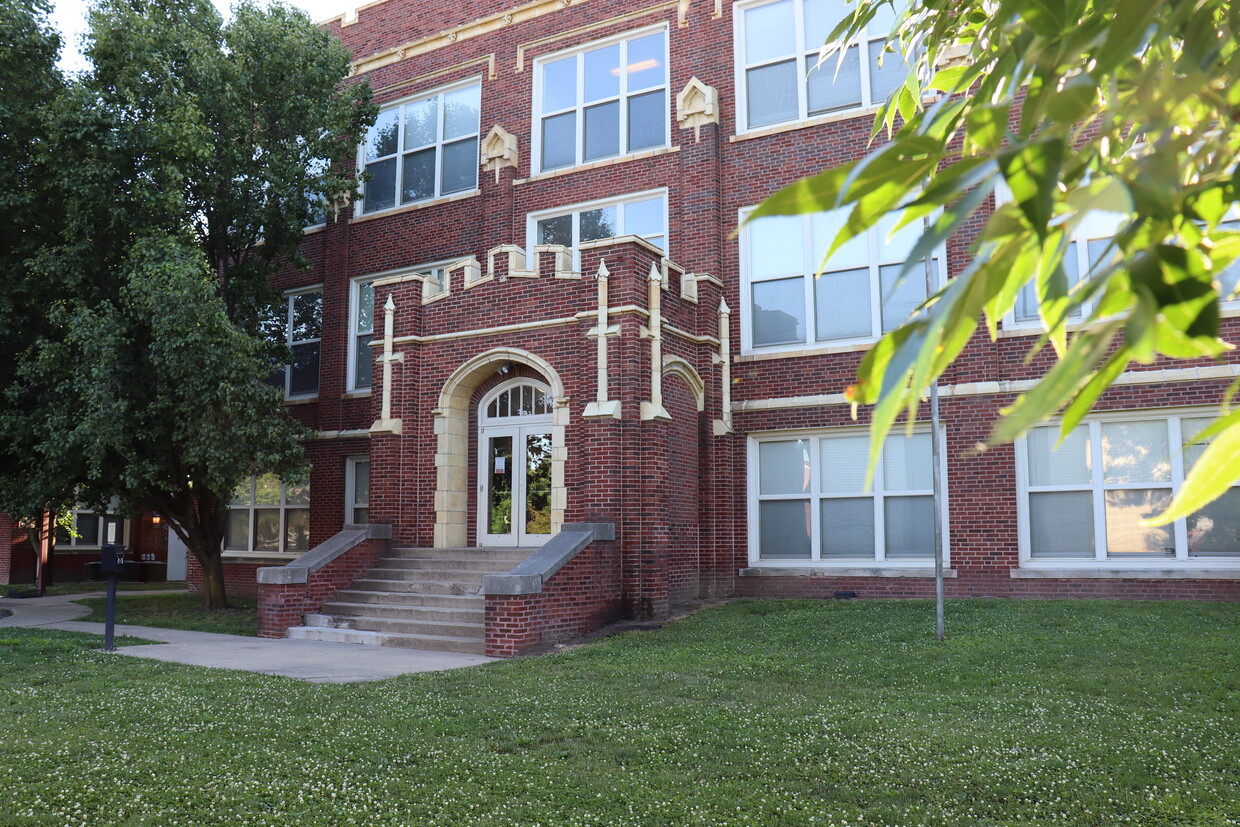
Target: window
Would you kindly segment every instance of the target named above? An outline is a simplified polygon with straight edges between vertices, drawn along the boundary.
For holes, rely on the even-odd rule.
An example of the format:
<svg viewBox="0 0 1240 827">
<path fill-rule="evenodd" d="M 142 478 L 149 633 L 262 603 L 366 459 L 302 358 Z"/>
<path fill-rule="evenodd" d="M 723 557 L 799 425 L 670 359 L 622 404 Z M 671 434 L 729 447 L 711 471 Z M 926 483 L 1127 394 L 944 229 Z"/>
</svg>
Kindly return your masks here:
<svg viewBox="0 0 1240 827">
<path fill-rule="evenodd" d="M 423 299 L 428 300 L 446 294 L 448 290 L 448 283 L 446 271 L 448 264 L 441 264 L 417 269 L 427 277 L 423 284 Z"/>
<path fill-rule="evenodd" d="M 363 213 L 371 213 L 476 188 L 479 160 L 480 84 L 476 80 L 468 84 L 431 93 L 382 110 L 367 135 L 360 154 L 359 166 L 372 177 L 364 183 Z"/>
<path fill-rule="evenodd" d="M 882 7 L 860 37 L 849 45 L 837 74 L 837 54 L 816 69 L 819 51 L 835 26 L 854 9 L 846 0 L 779 0 L 737 6 L 736 41 L 739 62 L 737 84 L 742 98 L 738 106 L 747 130 L 880 103 L 904 82 L 909 65 L 896 53 L 883 54 L 883 45 L 895 21 L 890 7 Z"/>
<path fill-rule="evenodd" d="M 278 386 L 282 385 L 288 398 L 312 397 L 318 394 L 321 331 L 322 293 L 320 287 L 310 290 L 289 294 L 277 305 L 273 316 L 264 323 L 268 333 L 273 340 L 286 344 L 292 352 L 292 363 L 273 373 L 272 382 Z"/>
<path fill-rule="evenodd" d="M 876 227 L 854 238 L 824 262 L 825 253 L 848 215 L 844 210 L 809 215 L 764 217 L 744 226 L 740 239 L 745 295 L 743 325 L 746 349 L 787 348 L 817 343 L 840 344 L 868 342 L 899 325 L 926 297 L 924 270 L 917 266 L 901 280 L 901 268 L 923 233 L 918 221 L 891 235 L 898 218 L 894 214 L 883 218 Z M 944 253 L 940 248 L 932 264 L 936 271 Z"/>
<path fill-rule="evenodd" d="M 1108 418 L 1087 422 L 1075 428 L 1058 448 L 1059 428 L 1048 426 L 1035 429 L 1017 444 L 1018 473 L 1022 487 L 1020 521 L 1022 561 L 1156 562 L 1205 560 L 1209 558 L 1240 560 L 1240 488 L 1234 488 L 1198 513 L 1168 526 L 1144 527 L 1140 522 L 1165 510 L 1191 467 L 1206 447 L 1192 442 L 1211 420 L 1201 415 Z"/>
<path fill-rule="evenodd" d="M 887 562 L 924 564 L 934 558 L 934 508 L 931 433 L 893 434 L 887 440 L 869 492 L 864 485 L 870 442 L 866 431 L 850 431 L 758 438 L 750 442 L 751 559 L 755 562 L 800 560 L 829 563 Z"/>
<path fill-rule="evenodd" d="M 346 457 L 346 513 L 345 522 L 349 524 L 360 525 L 368 523 L 369 519 L 368 505 L 370 460 L 368 456 Z"/>
<path fill-rule="evenodd" d="M 1237 290 L 1240 285 L 1240 260 L 1236 260 L 1227 268 L 1217 275 L 1220 299 L 1224 306 L 1237 307 L 1240 303 L 1240 296 L 1236 295 Z M 1240 233 L 1240 220 L 1230 220 L 1220 223 L 1218 229 L 1231 233 Z"/>
<path fill-rule="evenodd" d="M 102 515 L 79 504 L 71 513 L 73 529 L 73 533 L 64 528 L 57 527 L 55 543 L 56 547 L 62 549 L 96 549 L 109 540 L 108 531 L 109 525 L 116 525 L 114 541 L 121 544 L 125 543 L 125 520 L 112 512 L 115 502 L 106 513 Z"/>
<path fill-rule="evenodd" d="M 284 485 L 275 475 L 268 474 L 255 478 L 251 478 L 237 488 L 228 507 L 225 544 L 226 551 L 259 552 L 306 552 L 309 548 L 309 481 L 291 485 Z"/>
<path fill-rule="evenodd" d="M 548 171 L 667 145 L 669 115 L 667 84 L 667 32 L 661 29 L 587 47 L 574 53 L 540 60 L 536 65 L 534 108 L 540 115 L 535 120 L 533 146 L 538 148 L 539 170 Z"/>
<path fill-rule="evenodd" d="M 350 390 L 363 390 L 371 388 L 374 359 L 373 350 L 370 346 L 374 333 L 374 291 L 373 278 L 366 280 L 355 279 L 351 284 L 350 310 L 350 336 L 349 343 L 350 353 L 348 386 Z"/>
<path fill-rule="evenodd" d="M 607 201 L 601 201 L 529 215 L 530 244 L 557 244 L 576 249 L 580 243 L 625 235 L 639 236 L 662 250 L 667 250 L 667 192 L 645 193 Z"/>
</svg>

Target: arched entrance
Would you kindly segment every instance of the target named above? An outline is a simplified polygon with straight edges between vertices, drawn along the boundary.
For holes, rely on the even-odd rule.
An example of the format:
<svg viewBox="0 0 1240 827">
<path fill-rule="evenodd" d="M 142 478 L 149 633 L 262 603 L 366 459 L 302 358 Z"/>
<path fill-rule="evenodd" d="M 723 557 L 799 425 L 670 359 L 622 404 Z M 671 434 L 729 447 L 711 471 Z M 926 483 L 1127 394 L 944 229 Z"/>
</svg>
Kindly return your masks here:
<svg viewBox="0 0 1240 827">
<path fill-rule="evenodd" d="M 565 433 L 569 415 L 568 401 L 560 377 L 547 361 L 530 352 L 516 348 L 495 348 L 474 356 L 458 367 L 444 384 L 435 411 L 435 432 L 437 436 L 434 545 L 439 548 L 465 547 L 469 533 L 469 523 L 478 523 L 477 508 L 471 512 L 468 506 L 471 465 L 477 463 L 481 449 L 471 446 L 473 439 L 469 425 L 471 401 L 477 388 L 495 375 L 505 364 L 524 365 L 537 374 L 539 383 L 544 383 L 553 404 L 551 432 L 551 533 L 558 531 L 563 522 L 567 499 L 565 484 Z"/>
<path fill-rule="evenodd" d="M 501 384 L 481 399 L 478 408 L 478 499 L 477 536 L 479 545 L 534 546 L 543 544 L 551 534 L 552 453 L 553 402 L 548 385 L 529 378 L 517 378 Z"/>
</svg>

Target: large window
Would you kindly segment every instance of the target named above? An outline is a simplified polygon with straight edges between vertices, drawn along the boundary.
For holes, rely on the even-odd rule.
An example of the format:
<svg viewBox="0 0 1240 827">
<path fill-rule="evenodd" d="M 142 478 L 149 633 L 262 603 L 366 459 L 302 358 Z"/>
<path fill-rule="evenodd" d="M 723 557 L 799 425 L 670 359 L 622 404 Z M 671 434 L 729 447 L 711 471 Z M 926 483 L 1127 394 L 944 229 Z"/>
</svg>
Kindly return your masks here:
<svg viewBox="0 0 1240 827">
<path fill-rule="evenodd" d="M 809 215 L 763 217 L 745 226 L 741 240 L 742 269 L 744 277 L 744 341 L 747 349 L 789 348 L 819 343 L 829 345 L 868 342 L 899 325 L 926 297 L 925 270 L 917 266 L 901 279 L 901 268 L 922 234 L 921 222 L 915 222 L 892 234 L 897 218 L 888 215 L 874 228 L 853 239 L 828 259 L 823 258 L 848 215 L 844 210 Z M 931 266 L 937 270 L 943 252 L 939 250 Z"/>
<path fill-rule="evenodd" d="M 370 461 L 368 456 L 346 457 L 346 523 L 360 525 L 368 523 L 369 519 L 368 501 L 369 497 L 369 479 Z"/>
<path fill-rule="evenodd" d="M 557 244 L 576 249 L 580 243 L 625 235 L 639 236 L 662 250 L 667 250 L 667 200 L 665 192 L 637 194 L 623 198 L 599 201 L 529 215 L 530 244 Z"/>
<path fill-rule="evenodd" d="M 431 93 L 382 110 L 367 134 L 358 165 L 371 177 L 364 185 L 363 212 L 370 213 L 476 188 L 479 163 L 480 83 L 476 82 Z"/>
<path fill-rule="evenodd" d="M 268 474 L 248 480 L 238 487 L 229 503 L 226 528 L 225 550 L 248 552 L 306 552 L 309 548 L 309 481 L 294 485 L 283 485 L 275 475 Z"/>
<path fill-rule="evenodd" d="M 274 315 L 266 323 L 267 334 L 274 340 L 287 345 L 292 353 L 292 362 L 281 370 L 277 369 L 272 378 L 273 383 L 284 387 L 287 398 L 301 398 L 317 396 L 319 388 L 319 375 L 322 307 L 322 290 L 317 288 L 286 295 L 276 307 Z"/>
<path fill-rule="evenodd" d="M 71 512 L 72 524 L 72 531 L 66 528 L 57 527 L 55 545 L 61 549 L 96 549 L 109 540 L 108 527 L 113 524 L 116 526 L 113 536 L 115 542 L 122 544 L 125 542 L 125 520 L 112 512 L 111 506 L 103 515 L 79 505 Z"/>
<path fill-rule="evenodd" d="M 588 46 L 572 54 L 542 59 L 536 64 L 534 141 L 540 170 L 547 171 L 663 146 L 667 143 L 669 112 L 668 106 L 667 35 L 664 29 Z"/>
<path fill-rule="evenodd" d="M 872 562 L 923 565 L 934 558 L 934 513 L 932 445 L 930 433 L 894 434 L 888 438 L 870 490 L 864 486 L 871 437 L 863 431 L 851 431 L 754 438 L 750 450 L 750 490 L 751 560 L 756 563 L 775 561 L 811 561 L 840 564 Z"/>
<path fill-rule="evenodd" d="M 841 65 L 837 63 L 838 54 L 816 69 L 819 51 L 833 28 L 854 9 L 846 0 L 777 0 L 737 6 L 738 85 L 744 129 L 753 129 L 881 103 L 904 82 L 909 67 L 899 54 L 883 53 L 883 44 L 895 20 L 890 8 L 884 5 L 858 40 L 849 44 Z"/>
<path fill-rule="evenodd" d="M 1035 429 L 1018 442 L 1017 458 L 1022 488 L 1020 522 L 1022 560 L 1029 561 L 1125 562 L 1150 563 L 1228 558 L 1240 563 L 1240 488 L 1234 488 L 1198 513 L 1167 526 L 1147 527 L 1140 522 L 1165 510 L 1189 470 L 1206 447 L 1193 441 L 1211 419 L 1201 415 L 1145 415 L 1092 420 L 1075 428 L 1058 448 L 1059 428 L 1047 426 Z"/>
</svg>

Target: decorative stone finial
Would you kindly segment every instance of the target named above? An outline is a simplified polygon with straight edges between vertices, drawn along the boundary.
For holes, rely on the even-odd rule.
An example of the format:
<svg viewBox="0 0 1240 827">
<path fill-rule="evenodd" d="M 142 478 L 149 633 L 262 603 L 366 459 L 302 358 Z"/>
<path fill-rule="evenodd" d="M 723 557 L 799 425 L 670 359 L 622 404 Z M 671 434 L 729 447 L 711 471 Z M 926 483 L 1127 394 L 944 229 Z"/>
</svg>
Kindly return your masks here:
<svg viewBox="0 0 1240 827">
<path fill-rule="evenodd" d="M 481 162 L 484 169 L 489 171 L 494 170 L 498 183 L 500 169 L 510 166 L 516 168 L 519 160 L 518 147 L 518 138 L 507 131 L 501 126 L 495 124 L 482 143 L 480 150 Z"/>
<path fill-rule="evenodd" d="M 684 88 L 677 96 L 677 122 L 681 129 L 693 128 L 695 132 L 695 142 L 700 141 L 700 126 L 710 123 L 718 124 L 720 120 L 718 90 L 706 84 L 695 76 L 690 79 Z"/>
</svg>

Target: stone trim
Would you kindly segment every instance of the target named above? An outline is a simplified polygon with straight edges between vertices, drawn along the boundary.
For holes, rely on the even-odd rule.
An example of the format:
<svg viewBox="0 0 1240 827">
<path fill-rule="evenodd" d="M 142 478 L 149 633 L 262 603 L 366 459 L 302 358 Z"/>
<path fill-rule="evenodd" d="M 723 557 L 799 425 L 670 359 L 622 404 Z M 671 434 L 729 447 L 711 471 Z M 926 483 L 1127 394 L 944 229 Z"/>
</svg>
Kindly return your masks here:
<svg viewBox="0 0 1240 827">
<path fill-rule="evenodd" d="M 1240 568 L 1225 569 L 1213 568 L 1195 568 L 1177 567 L 1147 568 L 1060 567 L 1056 568 L 1015 568 L 1010 570 L 1009 575 L 1011 579 L 1164 579 L 1184 580 L 1189 579 L 1220 580 L 1240 580 Z"/>
<path fill-rule="evenodd" d="M 513 186 L 555 178 L 573 173 L 607 167 L 622 163 L 648 159 L 681 151 L 679 146 L 670 146 L 641 151 L 629 154 L 586 163 L 571 167 L 543 172 L 521 179 L 513 179 Z"/>
<path fill-rule="evenodd" d="M 349 525 L 328 540 L 283 566 L 259 568 L 257 572 L 257 580 L 259 584 L 274 585 L 307 583 L 310 574 L 319 570 L 368 539 L 390 540 L 392 536 L 392 527 L 386 524 Z"/>
<path fill-rule="evenodd" d="M 481 188 L 476 188 L 461 193 L 457 193 L 426 201 L 418 202 L 375 212 L 352 216 L 349 220 L 350 224 L 364 222 L 408 212 L 437 206 L 481 195 Z"/>
<path fill-rule="evenodd" d="M 1229 379 L 1240 376 L 1240 363 L 1217 366 L 1125 372 L 1116 379 L 1112 386 L 1156 384 L 1217 379 Z M 798 408 L 822 407 L 838 405 L 852 405 L 844 393 L 735 401 L 734 410 L 748 412 Z M 1024 393 L 1035 387 L 1036 380 L 1012 380 L 1003 381 L 964 383 L 940 387 L 940 396 L 947 398 Z"/>
<path fill-rule="evenodd" d="M 798 567 L 754 566 L 740 569 L 738 573 L 740 577 L 799 577 L 822 578 L 857 577 L 910 578 L 933 578 L 935 574 L 933 567 L 901 567 L 855 566 L 846 567 L 806 566 Z M 955 569 L 944 569 L 944 577 L 950 579 L 958 577 Z"/>
<path fill-rule="evenodd" d="M 615 527 L 613 523 L 567 523 L 549 541 L 506 574 L 484 575 L 482 583 L 482 593 L 486 595 L 517 595 L 541 593 L 543 584 L 592 542 L 596 540 L 602 541 L 615 540 Z"/>
</svg>

